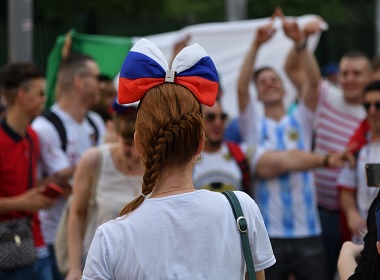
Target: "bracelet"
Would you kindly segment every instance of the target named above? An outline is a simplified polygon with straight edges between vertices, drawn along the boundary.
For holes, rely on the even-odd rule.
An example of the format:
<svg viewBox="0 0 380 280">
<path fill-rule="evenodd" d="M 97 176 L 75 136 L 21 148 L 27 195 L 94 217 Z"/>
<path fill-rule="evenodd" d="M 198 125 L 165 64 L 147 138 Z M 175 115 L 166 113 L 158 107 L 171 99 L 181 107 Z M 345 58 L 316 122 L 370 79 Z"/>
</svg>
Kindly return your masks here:
<svg viewBox="0 0 380 280">
<path fill-rule="evenodd" d="M 296 52 L 301 52 L 306 49 L 307 45 L 307 40 L 305 39 L 302 43 L 296 44 Z"/>
<path fill-rule="evenodd" d="M 328 153 L 327 153 L 324 158 L 323 163 L 323 167 L 329 167 L 329 159 L 331 155 Z"/>
</svg>

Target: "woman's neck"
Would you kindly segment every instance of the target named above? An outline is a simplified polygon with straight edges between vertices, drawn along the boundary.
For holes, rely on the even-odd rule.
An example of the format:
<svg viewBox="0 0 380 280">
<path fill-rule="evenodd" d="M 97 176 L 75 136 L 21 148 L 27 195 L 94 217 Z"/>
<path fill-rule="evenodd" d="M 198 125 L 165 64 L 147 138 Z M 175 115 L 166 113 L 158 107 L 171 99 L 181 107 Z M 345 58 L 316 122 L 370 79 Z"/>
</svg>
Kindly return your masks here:
<svg viewBox="0 0 380 280">
<path fill-rule="evenodd" d="M 187 192 L 191 192 L 195 190 L 192 179 L 192 172 L 194 165 L 193 163 L 189 163 L 184 167 L 171 167 L 165 168 L 160 171 L 160 175 L 156 182 L 155 186 L 152 192 L 152 197 L 162 197 L 162 196 L 178 194 Z"/>
</svg>

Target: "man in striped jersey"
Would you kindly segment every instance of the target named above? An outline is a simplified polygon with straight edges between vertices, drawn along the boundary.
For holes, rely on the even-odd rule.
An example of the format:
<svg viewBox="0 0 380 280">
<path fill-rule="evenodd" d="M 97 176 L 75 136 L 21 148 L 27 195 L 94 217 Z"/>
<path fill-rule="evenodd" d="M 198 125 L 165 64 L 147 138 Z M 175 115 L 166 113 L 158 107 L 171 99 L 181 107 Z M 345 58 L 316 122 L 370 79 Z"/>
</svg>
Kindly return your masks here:
<svg viewBox="0 0 380 280">
<path fill-rule="evenodd" d="M 252 66 L 255 62 L 257 52 L 261 46 L 273 36 L 275 30 L 271 24 L 266 25 L 259 28 L 252 45 L 247 54 L 240 72 L 238 87 L 238 96 L 240 115 L 240 123 L 243 140 L 249 143 L 255 144 L 270 150 L 286 150 L 297 149 L 310 152 L 313 132 L 312 127 L 315 116 L 314 111 L 318 102 L 318 82 L 320 78 L 319 69 L 314 58 L 306 48 L 305 32 L 301 31 L 295 21 L 284 21 L 283 26 L 285 34 L 294 41 L 294 45 L 287 58 L 285 67 L 298 91 L 299 105 L 287 116 L 283 103 L 283 98 L 285 91 L 279 76 L 274 70 L 268 67 L 253 71 Z M 317 209 L 313 174 L 310 170 L 304 172 L 292 172 L 284 174 L 276 178 L 257 181 L 255 189 L 255 199 L 262 213 L 277 261 L 275 265 L 265 271 L 268 279 L 285 279 L 293 273 L 297 279 L 325 279 L 325 262 L 320 223 Z M 264 107 L 265 116 L 260 116 L 255 112 L 249 93 L 249 84 L 252 76 L 256 85 L 258 96 Z M 312 22 L 306 26 L 304 31 L 315 29 Z M 310 76 L 306 77 L 302 67 L 306 67 Z"/>
<path fill-rule="evenodd" d="M 314 126 L 315 132 L 315 151 L 318 153 L 324 153 L 344 150 L 351 136 L 365 116 L 365 112 L 362 106 L 362 93 L 364 86 L 369 83 L 371 75 L 371 67 L 368 58 L 363 54 L 359 52 L 349 52 L 343 56 L 340 62 L 340 69 L 339 78 L 340 88 L 333 87 L 321 80 L 319 90 L 320 98 Z M 315 179 L 317 194 L 317 198 L 324 238 L 328 264 L 331 278 L 335 272 L 341 244 L 341 231 L 338 198 L 338 191 L 336 183 L 339 169 L 320 168 L 315 171 Z"/>
</svg>

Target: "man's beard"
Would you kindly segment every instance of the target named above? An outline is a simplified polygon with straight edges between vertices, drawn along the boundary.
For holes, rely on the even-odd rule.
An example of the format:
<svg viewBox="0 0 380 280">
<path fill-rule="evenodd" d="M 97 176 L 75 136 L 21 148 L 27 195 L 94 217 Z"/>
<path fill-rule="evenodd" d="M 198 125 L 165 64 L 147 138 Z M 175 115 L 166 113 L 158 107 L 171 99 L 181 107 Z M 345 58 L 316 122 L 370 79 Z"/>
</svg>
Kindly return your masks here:
<svg viewBox="0 0 380 280">
<path fill-rule="evenodd" d="M 206 142 L 209 147 L 214 148 L 220 147 L 223 141 L 224 140 L 219 140 L 215 141 L 213 140 L 207 139 L 207 142 Z"/>
</svg>

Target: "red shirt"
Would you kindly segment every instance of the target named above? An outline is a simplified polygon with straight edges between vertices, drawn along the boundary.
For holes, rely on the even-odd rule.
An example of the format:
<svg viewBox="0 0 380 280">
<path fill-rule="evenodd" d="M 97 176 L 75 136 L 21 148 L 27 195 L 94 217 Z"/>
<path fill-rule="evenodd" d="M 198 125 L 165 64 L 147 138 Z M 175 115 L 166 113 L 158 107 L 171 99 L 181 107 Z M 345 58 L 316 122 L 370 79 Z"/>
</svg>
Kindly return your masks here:
<svg viewBox="0 0 380 280">
<path fill-rule="evenodd" d="M 36 172 L 37 160 L 40 156 L 39 143 L 37 135 L 32 129 L 31 127 L 28 127 L 26 136 L 22 137 L 9 127 L 4 118 L 1 122 L 0 127 L 0 197 L 10 197 L 19 195 L 25 192 L 31 187 L 35 187 L 36 179 Z M 0 221 L 8 220 L 21 217 L 32 216 L 33 220 L 32 228 L 36 247 L 44 245 L 42 234 L 40 228 L 40 224 L 37 213 L 14 211 L 12 211 L 5 214 L 0 215 Z"/>
</svg>

